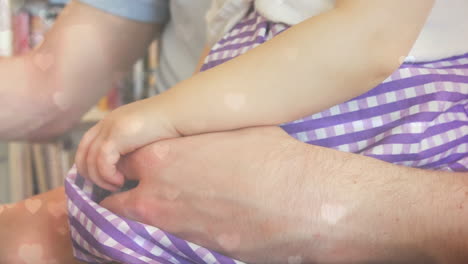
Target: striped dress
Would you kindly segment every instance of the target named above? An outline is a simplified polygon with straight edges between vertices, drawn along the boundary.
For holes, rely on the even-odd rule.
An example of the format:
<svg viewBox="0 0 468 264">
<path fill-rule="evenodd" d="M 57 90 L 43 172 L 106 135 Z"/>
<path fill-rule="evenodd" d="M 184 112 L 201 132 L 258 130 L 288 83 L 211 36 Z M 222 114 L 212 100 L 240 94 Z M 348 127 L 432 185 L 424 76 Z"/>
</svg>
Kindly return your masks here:
<svg viewBox="0 0 468 264">
<path fill-rule="evenodd" d="M 468 54 L 427 63 L 404 64 L 379 86 L 358 97 L 308 117 L 282 125 L 283 129 L 297 139 L 308 143 L 369 156 L 392 163 L 421 168 L 452 171 L 468 171 Z M 87 263 L 109 263 L 113 261 L 135 264 L 158 263 L 216 263 L 225 264 L 242 263 L 179 238 L 155 227 L 136 222 L 116 215 L 97 204 L 110 194 L 86 181 L 72 169 L 66 179 L 65 187 L 68 198 L 68 204 L 71 234 L 75 257 Z M 269 22 L 253 11 L 214 46 L 202 69 L 206 70 L 221 64 L 261 44 L 287 29 L 286 25 Z"/>
<path fill-rule="evenodd" d="M 339 105 L 334 106 L 319 113 L 282 125 L 284 130 L 299 140 L 311 144 L 369 156 L 392 163 L 421 168 L 454 171 L 468 171 L 468 54 L 427 63 L 405 63 L 379 86 L 360 96 Z M 217 66 L 267 41 L 287 29 L 287 25 L 268 22 L 254 11 L 213 47 L 202 70 Z"/>
</svg>

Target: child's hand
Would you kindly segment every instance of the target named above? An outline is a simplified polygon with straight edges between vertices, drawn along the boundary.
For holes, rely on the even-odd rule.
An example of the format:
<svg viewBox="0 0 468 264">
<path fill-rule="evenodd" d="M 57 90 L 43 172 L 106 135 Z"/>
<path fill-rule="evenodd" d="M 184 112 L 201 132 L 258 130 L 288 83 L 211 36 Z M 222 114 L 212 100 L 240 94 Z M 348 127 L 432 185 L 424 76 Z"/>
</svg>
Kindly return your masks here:
<svg viewBox="0 0 468 264">
<path fill-rule="evenodd" d="M 131 152 L 138 148 L 158 140 L 177 137 L 180 136 L 167 118 L 150 99 L 146 99 L 119 108 L 113 111 L 85 134 L 79 146 L 76 156 L 76 165 L 80 174 L 102 188 L 114 191 L 124 183 L 124 175 L 118 171 L 116 166 L 121 156 Z"/>
</svg>

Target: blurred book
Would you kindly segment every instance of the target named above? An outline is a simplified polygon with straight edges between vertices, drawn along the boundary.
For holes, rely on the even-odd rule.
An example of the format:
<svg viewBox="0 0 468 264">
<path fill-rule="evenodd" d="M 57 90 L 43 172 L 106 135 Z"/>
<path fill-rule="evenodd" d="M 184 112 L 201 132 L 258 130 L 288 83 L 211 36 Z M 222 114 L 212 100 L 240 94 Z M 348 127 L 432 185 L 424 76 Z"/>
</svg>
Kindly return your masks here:
<svg viewBox="0 0 468 264">
<path fill-rule="evenodd" d="M 30 50 L 30 15 L 26 12 L 22 11 L 17 13 L 13 17 L 13 27 L 14 39 L 13 37 L 14 42 L 13 46 L 14 46 L 14 55 L 20 55 L 24 54 Z"/>
<path fill-rule="evenodd" d="M 144 59 L 139 59 L 135 64 L 133 67 L 133 99 L 136 100 L 140 100 L 144 98 L 145 94 L 145 77 L 144 79 L 145 73 L 145 68 Z"/>
<path fill-rule="evenodd" d="M 11 17 L 11 9 L 9 0 L 0 0 L 0 57 L 11 56 L 13 52 L 13 39 Z M 6 203 L 10 202 L 11 195 L 10 190 L 10 186 L 8 154 L 8 144 L 0 142 L 0 203 Z"/>
<path fill-rule="evenodd" d="M 45 34 L 47 31 L 48 27 L 45 21 L 41 16 L 37 14 L 31 13 L 30 22 L 31 20 L 30 27 L 30 44 L 31 48 L 34 48 L 41 44 L 44 39 Z"/>
<path fill-rule="evenodd" d="M 46 163 L 45 153 L 44 153 L 42 144 L 32 144 L 33 158 L 33 162 L 34 170 L 37 181 L 37 189 L 38 193 L 46 192 L 49 188 L 48 181 L 48 172 L 45 165 Z"/>
<path fill-rule="evenodd" d="M 53 143 L 45 144 L 44 147 L 45 149 L 46 165 L 49 183 L 48 188 L 53 189 L 62 186 L 65 174 L 63 174 L 64 169 L 63 168 L 60 143 L 55 142 Z"/>
<path fill-rule="evenodd" d="M 158 66 L 158 40 L 154 40 L 149 47 L 148 51 L 147 62 L 148 68 L 147 75 L 148 97 L 155 96 L 158 92 L 156 84 L 157 79 L 156 78 L 156 70 Z"/>
<path fill-rule="evenodd" d="M 0 56 L 11 56 L 13 53 L 13 37 L 12 18 L 10 0 L 0 0 Z"/>
<path fill-rule="evenodd" d="M 10 192 L 9 187 L 10 185 L 9 181 L 8 162 L 8 145 L 4 143 L 0 143 L 0 204 L 7 203 L 9 202 L 10 196 Z"/>
<path fill-rule="evenodd" d="M 25 143 L 18 142 L 14 143 L 9 143 L 9 181 L 10 197 L 9 202 L 16 202 L 21 200 L 29 196 L 33 195 L 33 188 L 32 183 L 33 179 L 31 163 L 31 153 L 29 144 Z"/>
</svg>

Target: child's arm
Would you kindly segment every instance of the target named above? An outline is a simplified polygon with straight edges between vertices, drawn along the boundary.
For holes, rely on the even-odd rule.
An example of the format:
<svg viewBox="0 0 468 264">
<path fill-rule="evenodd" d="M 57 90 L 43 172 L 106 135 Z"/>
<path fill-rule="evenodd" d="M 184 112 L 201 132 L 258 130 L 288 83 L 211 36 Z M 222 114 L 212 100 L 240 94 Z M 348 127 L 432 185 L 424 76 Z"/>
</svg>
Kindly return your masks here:
<svg viewBox="0 0 468 264">
<path fill-rule="evenodd" d="M 308 20 L 290 29 L 268 42 L 238 58 L 206 72 L 199 74 L 175 87 L 159 98 L 154 98 L 154 107 L 159 109 L 159 101 L 171 102 L 165 110 L 178 131 L 184 135 L 262 125 L 273 125 L 297 119 L 320 111 L 364 93 L 379 84 L 400 66 L 400 58 L 408 54 L 421 29 L 433 5 L 433 0 L 404 1 L 400 0 L 377 1 L 371 0 L 342 0 L 337 2 L 336 9 Z M 200 126 L 190 121 L 197 121 L 206 125 Z M 242 97 L 246 102 L 241 105 Z"/>
<path fill-rule="evenodd" d="M 101 185 L 110 188 L 105 182 L 120 185 L 124 178 L 114 168 L 120 156 L 146 144 L 165 138 L 264 125 L 274 125 L 296 119 L 330 107 L 363 93 L 379 84 L 399 66 L 401 57 L 407 55 L 422 28 L 435 0 L 416 0 L 412 1 L 398 0 L 338 0 L 334 10 L 312 18 L 288 30 L 277 37 L 240 57 L 208 71 L 198 74 L 163 94 L 119 109 L 90 131 L 82 142 L 77 157 L 79 171 Z M 103 176 L 106 180 L 99 179 Z"/>
</svg>

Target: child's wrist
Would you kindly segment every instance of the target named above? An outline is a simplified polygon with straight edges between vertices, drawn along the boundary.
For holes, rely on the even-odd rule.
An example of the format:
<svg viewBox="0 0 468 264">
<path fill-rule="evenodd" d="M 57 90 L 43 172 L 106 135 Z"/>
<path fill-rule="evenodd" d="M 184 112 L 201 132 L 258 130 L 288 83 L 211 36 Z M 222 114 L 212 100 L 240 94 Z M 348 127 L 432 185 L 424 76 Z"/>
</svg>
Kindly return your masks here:
<svg viewBox="0 0 468 264">
<path fill-rule="evenodd" d="M 153 127 L 154 131 L 164 131 L 160 136 L 163 138 L 172 138 L 182 136 L 186 136 L 177 129 L 177 114 L 172 108 L 171 104 L 167 103 L 169 100 L 164 99 L 162 95 L 158 95 L 144 100 L 147 106 L 145 111 L 146 119 L 149 124 L 154 123 L 157 127 Z"/>
<path fill-rule="evenodd" d="M 187 136 L 199 134 L 209 132 L 205 130 L 204 121 L 191 115 L 193 111 L 177 103 L 177 99 L 163 93 L 163 94 L 150 98 L 151 102 L 150 101 L 151 106 L 156 108 L 154 112 L 162 124 L 164 124 L 166 130 L 175 137 L 182 136 Z"/>
</svg>

